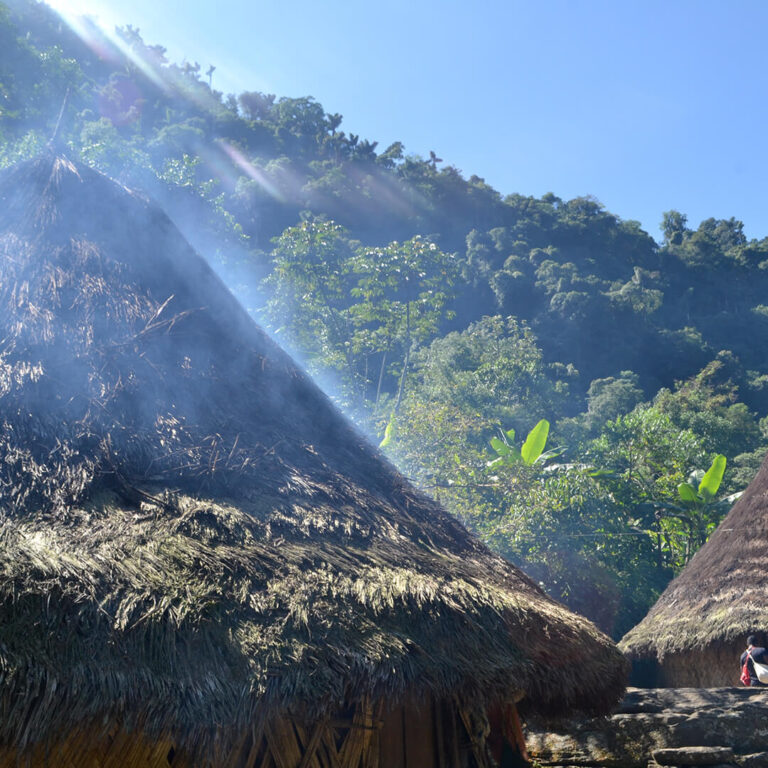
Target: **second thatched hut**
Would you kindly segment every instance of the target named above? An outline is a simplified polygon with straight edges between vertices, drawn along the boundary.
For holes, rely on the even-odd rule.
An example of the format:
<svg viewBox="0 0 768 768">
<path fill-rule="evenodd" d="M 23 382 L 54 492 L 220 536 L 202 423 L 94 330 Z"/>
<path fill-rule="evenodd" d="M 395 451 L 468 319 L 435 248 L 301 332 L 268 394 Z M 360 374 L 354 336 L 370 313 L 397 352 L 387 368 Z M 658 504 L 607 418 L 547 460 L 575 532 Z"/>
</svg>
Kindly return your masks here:
<svg viewBox="0 0 768 768">
<path fill-rule="evenodd" d="M 672 581 L 646 617 L 621 640 L 620 647 L 633 662 L 632 680 L 636 684 L 651 687 L 713 687 L 738 685 L 740 673 L 739 659 L 746 646 L 746 637 L 755 633 L 764 644 L 768 630 L 768 463 L 764 462 L 758 474 L 703 547 L 698 551 L 676 579 Z"/>
</svg>

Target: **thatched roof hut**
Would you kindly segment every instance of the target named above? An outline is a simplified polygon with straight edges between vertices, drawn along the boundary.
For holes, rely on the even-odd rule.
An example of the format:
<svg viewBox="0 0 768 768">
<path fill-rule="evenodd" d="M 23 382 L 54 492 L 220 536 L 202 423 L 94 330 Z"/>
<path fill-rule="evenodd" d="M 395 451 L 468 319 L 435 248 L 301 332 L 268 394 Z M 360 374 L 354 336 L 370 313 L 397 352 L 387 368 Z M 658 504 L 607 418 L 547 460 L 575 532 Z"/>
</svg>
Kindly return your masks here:
<svg viewBox="0 0 768 768">
<path fill-rule="evenodd" d="M 621 640 L 619 646 L 633 662 L 632 682 L 639 685 L 666 687 L 712 687 L 739 685 L 739 657 L 746 647 L 746 639 L 751 633 L 760 636 L 763 642 L 768 628 L 768 491 L 768 462 L 764 462 L 758 474 L 706 543 L 668 586 L 646 617 Z"/>
<path fill-rule="evenodd" d="M 296 365 L 257 327 L 159 209 L 101 175 L 60 158 L 45 157 L 0 173 L 0 768 L 26 753 L 51 765 L 191 766 L 304 768 L 417 765 L 484 765 L 488 707 L 526 697 L 533 707 L 548 711 L 608 708 L 622 693 L 626 671 L 623 657 L 593 625 L 547 597 L 521 572 L 486 550 L 436 504 L 419 493 L 354 430 Z"/>
</svg>

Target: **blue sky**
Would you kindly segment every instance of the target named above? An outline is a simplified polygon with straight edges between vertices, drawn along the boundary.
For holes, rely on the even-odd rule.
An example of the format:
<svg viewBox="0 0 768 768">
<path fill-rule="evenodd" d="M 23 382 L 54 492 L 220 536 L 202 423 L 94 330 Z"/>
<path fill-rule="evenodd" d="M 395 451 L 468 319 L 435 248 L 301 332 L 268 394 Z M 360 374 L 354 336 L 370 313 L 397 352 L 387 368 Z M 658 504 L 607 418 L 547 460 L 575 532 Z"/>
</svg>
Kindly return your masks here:
<svg viewBox="0 0 768 768">
<path fill-rule="evenodd" d="M 53 5 L 86 9 L 108 25 L 130 23 L 140 28 L 146 41 L 166 45 L 170 58 L 216 65 L 213 87 L 229 92 L 260 90 L 283 96 L 314 96 L 330 111 L 344 115 L 342 129 L 379 142 L 380 149 L 400 139 L 409 153 L 428 155 L 430 149 L 468 175 L 479 174 L 502 193 L 541 194 L 550 191 L 564 198 L 591 193 L 621 218 L 636 219 L 657 239 L 662 212 L 674 208 L 686 213 L 692 226 L 708 216 L 741 218 L 750 237 L 768 237 L 768 210 L 765 190 L 768 162 L 765 35 L 768 30 L 768 2 L 740 0 L 548 0 L 464 0 L 391 0 L 385 4 L 334 0 L 218 0 L 54 0 Z"/>
</svg>

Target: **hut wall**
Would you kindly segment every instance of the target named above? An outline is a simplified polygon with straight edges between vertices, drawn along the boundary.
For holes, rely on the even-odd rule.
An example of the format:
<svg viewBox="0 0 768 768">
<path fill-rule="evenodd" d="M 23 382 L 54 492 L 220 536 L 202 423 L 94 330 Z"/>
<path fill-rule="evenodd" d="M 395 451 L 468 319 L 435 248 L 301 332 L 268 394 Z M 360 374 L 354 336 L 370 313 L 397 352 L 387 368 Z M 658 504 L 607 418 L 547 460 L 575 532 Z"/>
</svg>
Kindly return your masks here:
<svg viewBox="0 0 768 768">
<path fill-rule="evenodd" d="M 168 740 L 150 741 L 137 734 L 117 730 L 107 739 L 96 745 L 84 735 L 55 746 L 38 750 L 31 755 L 20 755 L 12 750 L 0 751 L 0 768 L 17 768 L 22 765 L 32 768 L 490 768 L 485 742 L 488 721 L 484 714 L 459 710 L 453 702 L 428 700 L 419 704 L 410 702 L 389 711 L 361 705 L 351 712 L 306 727 L 286 719 L 246 734 L 237 745 L 207 764 L 190 757 Z"/>
<path fill-rule="evenodd" d="M 62 744 L 38 749 L 30 755 L 20 755 L 14 750 L 0 750 L 0 768 L 84 768 L 169 768 L 174 752 L 172 743 L 167 740 L 148 741 L 135 734 L 116 729 L 108 738 L 96 744 L 85 736 L 71 739 Z"/>
<path fill-rule="evenodd" d="M 700 688 L 734 686 L 740 685 L 740 655 L 746 648 L 744 640 L 736 642 L 712 644 L 697 652 L 688 651 L 684 653 L 667 654 L 661 663 L 644 660 L 633 664 L 631 684 L 641 687 L 677 688 L 688 687 Z"/>
</svg>

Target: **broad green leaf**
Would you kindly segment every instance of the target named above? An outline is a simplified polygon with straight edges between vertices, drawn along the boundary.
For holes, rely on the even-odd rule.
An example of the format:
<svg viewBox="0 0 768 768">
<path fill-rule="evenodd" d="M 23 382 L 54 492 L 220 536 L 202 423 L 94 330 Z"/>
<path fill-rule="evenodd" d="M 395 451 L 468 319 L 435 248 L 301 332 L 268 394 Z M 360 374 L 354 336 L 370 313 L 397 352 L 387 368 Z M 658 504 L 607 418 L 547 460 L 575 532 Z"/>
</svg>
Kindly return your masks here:
<svg viewBox="0 0 768 768">
<path fill-rule="evenodd" d="M 685 482 L 678 485 L 678 493 L 680 498 L 685 502 L 695 503 L 699 501 L 697 493 L 694 487 L 689 483 Z"/>
<path fill-rule="evenodd" d="M 490 442 L 492 447 L 500 456 L 504 456 L 510 452 L 510 447 L 499 438 L 493 437 Z"/>
<path fill-rule="evenodd" d="M 699 493 L 709 498 L 713 498 L 716 494 L 722 481 L 726 466 L 726 458 L 723 454 L 718 454 L 713 461 L 711 466 L 702 479 L 699 485 Z"/>
<path fill-rule="evenodd" d="M 392 416 L 389 421 L 386 427 L 384 437 L 379 446 L 379 448 L 385 448 L 390 445 L 394 438 L 395 429 L 394 420 L 394 416 Z"/>
<path fill-rule="evenodd" d="M 511 428 L 505 432 L 508 441 L 511 445 L 514 442 L 516 434 L 514 429 L 512 428 Z"/>
<path fill-rule="evenodd" d="M 715 502 L 713 502 L 713 508 L 719 512 L 723 512 L 724 513 L 730 510 L 734 503 L 743 495 L 744 491 L 740 491 L 722 498 Z"/>
<path fill-rule="evenodd" d="M 542 462 L 555 458 L 562 455 L 564 449 L 560 447 L 545 451 L 538 457 L 537 461 Z"/>
<path fill-rule="evenodd" d="M 528 435 L 521 449 L 521 456 L 526 465 L 532 465 L 539 457 L 543 452 L 549 432 L 549 423 L 546 419 L 542 419 L 531 431 Z"/>
</svg>

